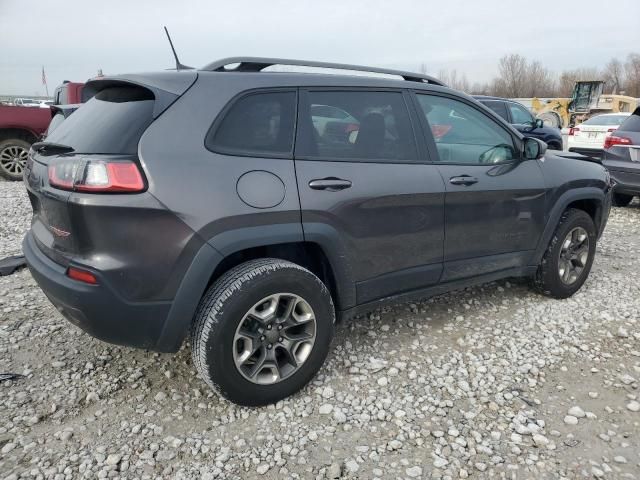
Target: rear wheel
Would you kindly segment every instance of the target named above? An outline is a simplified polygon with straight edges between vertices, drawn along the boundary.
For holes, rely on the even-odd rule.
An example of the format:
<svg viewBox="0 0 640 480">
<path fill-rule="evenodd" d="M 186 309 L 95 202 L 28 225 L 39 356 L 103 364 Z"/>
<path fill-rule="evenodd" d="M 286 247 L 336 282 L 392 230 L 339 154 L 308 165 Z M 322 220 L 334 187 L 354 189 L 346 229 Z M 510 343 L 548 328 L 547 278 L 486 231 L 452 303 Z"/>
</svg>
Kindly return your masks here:
<svg viewBox="0 0 640 480">
<path fill-rule="evenodd" d="M 27 141 L 20 139 L 8 139 L 0 141 L 0 175 L 9 180 L 21 180 L 24 169 L 26 165 L 29 150 L 31 146 Z"/>
<path fill-rule="evenodd" d="M 551 112 L 546 112 L 539 115 L 538 116 L 543 122 L 545 126 L 550 127 L 557 128 L 561 128 L 561 121 L 560 117 L 556 114 Z"/>
<path fill-rule="evenodd" d="M 623 207 L 628 206 L 631 201 L 632 201 L 633 197 L 632 195 L 620 194 L 614 194 L 612 200 L 613 206 L 619 207 Z"/>
<path fill-rule="evenodd" d="M 597 234 L 593 220 L 586 212 L 576 209 L 569 209 L 563 213 L 549 245 L 534 277 L 534 287 L 543 294 L 556 298 L 568 298 L 581 288 L 589 274 L 595 254 Z"/>
<path fill-rule="evenodd" d="M 228 399 L 238 404 L 252 406 L 273 403 L 296 392 L 309 382 L 322 365 L 327 355 L 333 333 L 335 318 L 334 306 L 328 289 L 313 273 L 293 263 L 276 259 L 260 259 L 247 262 L 232 269 L 212 285 L 203 298 L 197 311 L 191 340 L 193 361 L 199 373 L 212 388 Z"/>
</svg>

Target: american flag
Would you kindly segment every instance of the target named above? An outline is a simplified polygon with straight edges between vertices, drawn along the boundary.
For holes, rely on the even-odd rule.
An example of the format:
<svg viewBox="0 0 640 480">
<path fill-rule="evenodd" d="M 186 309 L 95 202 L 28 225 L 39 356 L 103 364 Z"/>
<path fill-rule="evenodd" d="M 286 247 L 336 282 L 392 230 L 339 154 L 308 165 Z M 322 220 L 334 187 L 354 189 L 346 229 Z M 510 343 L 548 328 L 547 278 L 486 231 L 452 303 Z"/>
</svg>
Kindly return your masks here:
<svg viewBox="0 0 640 480">
<path fill-rule="evenodd" d="M 44 65 L 42 68 L 42 83 L 43 85 L 47 85 L 46 74 L 45 75 Z"/>
</svg>

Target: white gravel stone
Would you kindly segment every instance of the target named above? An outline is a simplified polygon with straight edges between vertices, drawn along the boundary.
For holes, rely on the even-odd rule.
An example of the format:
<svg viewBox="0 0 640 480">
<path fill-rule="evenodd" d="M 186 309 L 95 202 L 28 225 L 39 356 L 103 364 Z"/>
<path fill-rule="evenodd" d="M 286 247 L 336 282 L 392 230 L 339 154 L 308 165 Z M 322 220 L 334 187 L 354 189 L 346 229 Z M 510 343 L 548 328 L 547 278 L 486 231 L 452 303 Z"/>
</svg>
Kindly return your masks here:
<svg viewBox="0 0 640 480">
<path fill-rule="evenodd" d="M 568 415 L 578 418 L 582 418 L 586 416 L 586 414 L 582 408 L 578 406 L 572 406 L 568 411 Z"/>
<path fill-rule="evenodd" d="M 566 415 L 564 418 L 564 423 L 568 425 L 577 425 L 578 423 L 578 418 L 572 415 Z"/>
<path fill-rule="evenodd" d="M 408 477 L 415 478 L 420 477 L 422 474 L 422 468 L 419 466 L 414 466 L 406 469 L 405 471 Z"/>
<path fill-rule="evenodd" d="M 627 402 L 626 408 L 631 411 L 634 412 L 639 412 L 640 410 L 640 404 L 639 402 L 634 400 L 628 403 Z"/>
</svg>

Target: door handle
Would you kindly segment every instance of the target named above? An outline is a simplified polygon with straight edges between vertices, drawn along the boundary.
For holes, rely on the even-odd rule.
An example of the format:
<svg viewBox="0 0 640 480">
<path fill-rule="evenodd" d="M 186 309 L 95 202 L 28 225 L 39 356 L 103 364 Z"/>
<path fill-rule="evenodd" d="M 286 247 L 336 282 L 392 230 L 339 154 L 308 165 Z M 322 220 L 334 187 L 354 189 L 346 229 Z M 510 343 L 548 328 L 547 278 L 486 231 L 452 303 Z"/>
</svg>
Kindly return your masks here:
<svg viewBox="0 0 640 480">
<path fill-rule="evenodd" d="M 454 185 L 460 185 L 469 186 L 474 184 L 478 182 L 478 180 L 476 177 L 472 177 L 468 175 L 464 175 L 460 176 L 450 177 L 450 183 Z"/>
<path fill-rule="evenodd" d="M 316 190 L 339 191 L 348 188 L 352 187 L 352 182 L 348 180 L 341 179 L 334 177 L 329 177 L 321 179 L 314 179 L 309 182 L 309 188 Z"/>
</svg>

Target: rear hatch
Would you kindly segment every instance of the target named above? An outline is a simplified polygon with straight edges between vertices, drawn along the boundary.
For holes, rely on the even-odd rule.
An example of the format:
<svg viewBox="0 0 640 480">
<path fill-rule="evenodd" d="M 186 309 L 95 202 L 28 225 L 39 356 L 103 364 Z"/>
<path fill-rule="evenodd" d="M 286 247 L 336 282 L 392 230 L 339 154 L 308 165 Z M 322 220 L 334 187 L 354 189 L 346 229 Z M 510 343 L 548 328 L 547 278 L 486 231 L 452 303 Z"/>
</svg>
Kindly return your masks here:
<svg viewBox="0 0 640 480">
<path fill-rule="evenodd" d="M 612 133 L 607 142 L 607 146 L 604 157 L 623 162 L 617 166 L 624 166 L 624 162 L 631 162 L 627 166 L 635 171 L 640 170 L 640 107 L 638 107 L 619 127 L 616 131 Z"/>
<path fill-rule="evenodd" d="M 141 194 L 146 188 L 146 180 L 138 159 L 138 143 L 143 133 L 154 120 L 194 82 L 197 74 L 183 76 L 181 86 L 173 93 L 150 85 L 119 78 L 89 82 L 85 88 L 91 89 L 95 95 L 65 120 L 42 142 L 34 144 L 30 152 L 24 177 L 33 211 L 31 232 L 40 249 L 55 262 L 66 266 L 72 256 L 85 253 L 91 247 L 83 228 L 83 209 L 96 204 L 108 204 L 114 196 Z"/>
</svg>

